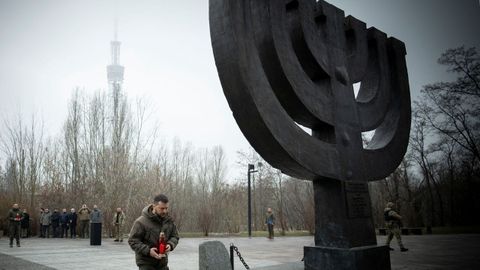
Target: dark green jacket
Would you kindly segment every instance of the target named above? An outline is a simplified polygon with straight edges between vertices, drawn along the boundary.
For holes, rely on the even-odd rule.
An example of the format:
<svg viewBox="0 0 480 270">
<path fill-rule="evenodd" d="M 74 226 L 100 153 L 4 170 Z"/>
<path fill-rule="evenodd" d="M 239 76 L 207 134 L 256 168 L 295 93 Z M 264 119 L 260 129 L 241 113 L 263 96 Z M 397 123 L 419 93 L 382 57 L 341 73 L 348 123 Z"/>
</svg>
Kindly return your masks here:
<svg viewBox="0 0 480 270">
<path fill-rule="evenodd" d="M 135 251 L 136 257 L 136 263 L 138 266 L 143 265 L 160 266 L 162 267 L 168 265 L 168 257 L 157 260 L 149 255 L 150 248 L 158 246 L 160 232 L 164 231 L 167 242 L 171 246 L 171 250 L 174 250 L 179 241 L 179 237 L 177 229 L 171 217 L 160 218 L 160 217 L 152 212 L 154 206 L 150 205 L 143 209 L 142 214 L 139 218 L 136 219 L 132 227 L 128 241 L 131 248 Z"/>
<path fill-rule="evenodd" d="M 13 209 L 13 208 L 9 210 L 8 215 L 8 219 L 11 225 L 20 225 L 20 223 L 23 218 L 23 212 L 19 209 Z M 20 219 L 21 220 L 16 220 L 17 214 Z"/>
</svg>

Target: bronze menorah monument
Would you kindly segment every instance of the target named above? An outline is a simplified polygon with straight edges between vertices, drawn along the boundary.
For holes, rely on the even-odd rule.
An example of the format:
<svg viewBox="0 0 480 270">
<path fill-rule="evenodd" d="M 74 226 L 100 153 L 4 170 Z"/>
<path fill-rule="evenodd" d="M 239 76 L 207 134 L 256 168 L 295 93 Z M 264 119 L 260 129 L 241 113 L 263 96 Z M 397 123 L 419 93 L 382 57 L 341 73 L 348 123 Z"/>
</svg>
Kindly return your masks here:
<svg viewBox="0 0 480 270">
<path fill-rule="evenodd" d="M 384 178 L 394 171 L 403 158 L 408 144 L 411 116 L 409 86 L 405 59 L 406 51 L 402 42 L 372 27 L 367 29 L 364 23 L 351 16 L 345 17 L 343 11 L 324 1 L 308 0 L 210 0 L 210 23 L 213 51 L 222 86 L 232 112 L 243 134 L 259 154 L 274 167 L 291 176 L 313 181 L 315 206 L 315 247 L 304 247 L 305 269 L 390 269 L 389 252 L 387 246 L 377 246 L 367 182 Z M 362 142 L 362 132 L 375 130 L 374 135 L 365 148 Z M 359 82 L 361 86 L 356 97 L 352 85 Z M 299 125 L 311 129 L 311 133 L 302 129 Z"/>
</svg>

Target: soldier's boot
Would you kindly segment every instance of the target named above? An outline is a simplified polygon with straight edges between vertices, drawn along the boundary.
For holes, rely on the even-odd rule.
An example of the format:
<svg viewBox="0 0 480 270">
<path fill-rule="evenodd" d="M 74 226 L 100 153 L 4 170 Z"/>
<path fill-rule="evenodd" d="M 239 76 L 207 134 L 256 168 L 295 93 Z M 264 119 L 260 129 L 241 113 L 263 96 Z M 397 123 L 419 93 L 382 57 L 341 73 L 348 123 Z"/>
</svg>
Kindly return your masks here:
<svg viewBox="0 0 480 270">
<path fill-rule="evenodd" d="M 21 246 L 19 242 L 17 242 L 16 246 L 18 247 L 22 247 Z"/>
<path fill-rule="evenodd" d="M 403 252 L 409 251 L 408 250 L 408 249 L 404 247 L 401 247 L 400 251 Z"/>
</svg>

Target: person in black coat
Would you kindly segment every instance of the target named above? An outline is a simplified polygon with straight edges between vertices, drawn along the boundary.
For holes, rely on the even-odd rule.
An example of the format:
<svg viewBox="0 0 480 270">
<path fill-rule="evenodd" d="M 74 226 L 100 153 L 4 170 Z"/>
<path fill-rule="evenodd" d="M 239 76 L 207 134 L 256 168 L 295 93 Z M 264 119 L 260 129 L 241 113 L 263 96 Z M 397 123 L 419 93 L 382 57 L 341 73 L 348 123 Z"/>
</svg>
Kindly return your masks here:
<svg viewBox="0 0 480 270">
<path fill-rule="evenodd" d="M 54 209 L 54 212 L 52 213 L 51 220 L 52 228 L 53 232 L 53 236 L 54 238 L 59 237 L 59 232 L 60 218 L 60 214 L 57 209 Z"/>
<path fill-rule="evenodd" d="M 63 238 L 63 237 L 68 238 L 69 219 L 68 218 L 69 214 L 68 214 L 66 209 L 63 209 L 61 214 L 60 217 L 60 221 L 61 233 L 60 237 Z"/>
<path fill-rule="evenodd" d="M 29 237 L 30 233 L 30 218 L 29 214 L 28 214 L 26 209 L 24 209 L 23 212 L 23 218 L 21 221 L 21 236 L 22 238 L 26 238 Z"/>
<path fill-rule="evenodd" d="M 69 225 L 71 238 L 76 238 L 76 234 L 77 218 L 77 212 L 76 214 L 74 207 L 73 209 L 72 207 L 71 212 L 68 216 L 68 223 Z"/>
</svg>

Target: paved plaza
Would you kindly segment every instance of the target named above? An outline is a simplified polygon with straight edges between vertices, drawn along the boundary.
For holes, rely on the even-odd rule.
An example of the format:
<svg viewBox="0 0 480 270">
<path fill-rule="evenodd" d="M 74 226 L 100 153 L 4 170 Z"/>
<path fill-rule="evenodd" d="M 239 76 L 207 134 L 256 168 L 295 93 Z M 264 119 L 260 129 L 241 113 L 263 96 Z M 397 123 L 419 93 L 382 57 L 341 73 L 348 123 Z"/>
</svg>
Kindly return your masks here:
<svg viewBox="0 0 480 270">
<path fill-rule="evenodd" d="M 7 237 L 1 237 L 0 242 L 0 270 L 20 269 L 25 270 L 33 269 L 37 270 L 58 269 L 80 270 L 113 269 L 118 270 L 137 269 L 134 260 L 134 254 L 126 242 L 120 243 L 115 242 L 111 239 L 103 239 L 101 246 L 89 246 L 89 240 L 83 239 L 42 239 L 36 238 L 22 239 L 22 247 L 9 248 Z M 467 270 L 480 269 L 480 234 L 470 235 L 438 235 L 404 236 L 404 243 L 410 250 L 404 253 L 399 252 L 395 240 L 392 245 L 396 250 L 391 253 L 392 269 L 398 270 L 457 269 Z M 228 247 L 232 242 L 236 245 L 251 268 L 262 267 L 294 262 L 300 263 L 303 255 L 303 246 L 313 244 L 313 237 L 278 237 L 273 240 L 262 238 L 182 238 L 177 248 L 169 257 L 170 270 L 187 270 L 198 269 L 198 245 L 205 241 L 218 240 L 224 243 Z M 236 258 L 235 269 L 245 269 Z M 378 236 L 378 243 L 384 243 L 386 236 Z"/>
</svg>

